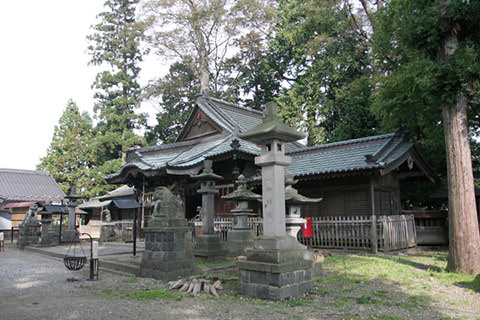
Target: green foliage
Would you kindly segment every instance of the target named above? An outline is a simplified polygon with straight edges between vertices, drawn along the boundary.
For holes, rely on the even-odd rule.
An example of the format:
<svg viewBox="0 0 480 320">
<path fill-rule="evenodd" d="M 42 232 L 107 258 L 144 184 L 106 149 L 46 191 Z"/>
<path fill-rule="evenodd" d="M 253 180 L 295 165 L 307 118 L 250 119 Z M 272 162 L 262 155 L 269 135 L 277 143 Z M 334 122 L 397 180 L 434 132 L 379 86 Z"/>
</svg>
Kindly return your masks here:
<svg viewBox="0 0 480 320">
<path fill-rule="evenodd" d="M 68 193 L 72 184 L 77 184 L 78 190 L 81 190 L 86 181 L 80 181 L 88 175 L 88 168 L 95 162 L 91 150 L 91 141 L 93 137 L 91 120 L 85 115 L 80 115 L 78 108 L 74 101 L 70 100 L 58 123 L 54 130 L 54 134 L 46 156 L 42 158 L 40 164 L 36 167 L 40 170 L 46 170 L 50 172 L 54 178 L 60 185 L 63 191 Z"/>
<path fill-rule="evenodd" d="M 137 64 L 142 60 L 142 54 L 140 50 L 140 41 L 143 37 L 144 25 L 135 21 L 135 5 L 140 1 L 136 0 L 106 0 L 105 5 L 107 10 L 97 15 L 101 20 L 97 25 L 93 26 L 95 32 L 87 37 L 90 42 L 88 49 L 91 56 L 91 64 L 108 68 L 106 70 L 98 73 L 92 87 L 96 90 L 94 96 L 96 102 L 94 110 L 99 121 L 95 129 L 96 133 L 95 149 L 99 158 L 103 161 L 115 159 L 128 148 L 143 143 L 142 139 L 134 133 L 133 129 L 138 128 L 144 124 L 145 120 L 144 115 L 138 115 L 133 111 L 139 107 L 141 90 L 137 80 L 140 69 Z"/>
<path fill-rule="evenodd" d="M 463 92 L 470 100 L 469 110 L 471 134 L 478 134 L 478 116 L 479 112 L 478 87 L 480 76 L 480 28 L 476 22 L 480 16 L 480 4 L 475 1 L 417 1 L 395 0 L 389 2 L 377 15 L 375 33 L 373 37 L 373 46 L 376 58 L 383 72 L 376 80 L 378 90 L 375 92 L 373 108 L 378 116 L 383 119 L 383 127 L 388 128 L 401 126 L 407 129 L 411 137 L 427 160 L 437 172 L 446 174 L 442 116 L 441 107 L 455 104 L 458 92 Z M 453 34 L 457 35 L 458 47 L 448 60 L 442 57 L 442 47 L 445 40 Z"/>
<path fill-rule="evenodd" d="M 159 105 L 162 109 L 156 114 L 157 124 L 149 128 L 145 135 L 148 145 L 154 145 L 158 143 L 173 143 L 184 126 L 189 114 L 193 109 L 196 97 L 198 94 L 200 86 L 198 79 L 190 67 L 188 62 L 182 63 L 178 62 L 171 65 L 168 73 L 165 77 L 150 84 L 146 89 L 146 98 L 159 97 Z"/>
<path fill-rule="evenodd" d="M 213 1 L 215 0 L 201 1 L 197 0 L 191 1 L 168 1 L 150 0 L 145 2 L 145 7 L 143 18 L 148 24 L 149 43 L 160 55 L 182 61 L 190 60 L 190 67 L 200 81 L 200 91 L 205 92 L 212 91 L 214 96 L 223 91 L 222 85 L 223 63 L 230 53 L 229 49 L 234 41 L 252 29 L 265 29 L 267 20 L 272 16 L 272 9 L 268 7 L 275 2 L 271 0 Z"/>
<path fill-rule="evenodd" d="M 96 160 L 93 155 L 92 148 L 93 133 L 91 120 L 87 114 L 80 114 L 78 107 L 71 99 L 67 105 L 58 123 L 54 130 L 54 134 L 52 140 L 45 157 L 41 158 L 37 169 L 49 171 L 65 193 L 69 193 L 72 185 L 76 184 L 78 193 L 85 196 L 91 196 L 91 191 L 88 185 L 97 183 L 97 181 L 90 179 L 90 170 L 94 165 Z"/>
<path fill-rule="evenodd" d="M 269 65 L 274 72 L 278 87 L 283 86 L 278 100 L 283 118 L 291 125 L 300 125 L 308 134 L 308 145 L 348 138 L 374 134 L 376 126 L 375 117 L 369 112 L 369 97 L 372 90 L 368 80 L 372 72 L 367 38 L 357 24 L 358 18 L 352 14 L 352 9 L 347 2 L 332 0 L 310 0 L 308 1 L 280 1 L 279 13 L 275 38 L 271 45 L 272 52 Z"/>
<path fill-rule="evenodd" d="M 275 0 L 210 1 L 166 1 L 150 0 L 145 2 L 144 11 L 141 16 L 147 25 L 148 42 L 155 51 L 166 58 L 174 59 L 176 62 L 170 66 L 169 72 L 164 78 L 151 82 L 146 89 L 146 97 L 158 103 L 157 124 L 149 128 L 145 135 L 148 144 L 173 142 L 184 125 L 198 94 L 203 93 L 235 103 L 244 103 L 257 109 L 272 97 L 265 89 L 265 75 L 261 67 L 266 55 L 266 40 L 270 34 L 275 11 Z"/>
</svg>

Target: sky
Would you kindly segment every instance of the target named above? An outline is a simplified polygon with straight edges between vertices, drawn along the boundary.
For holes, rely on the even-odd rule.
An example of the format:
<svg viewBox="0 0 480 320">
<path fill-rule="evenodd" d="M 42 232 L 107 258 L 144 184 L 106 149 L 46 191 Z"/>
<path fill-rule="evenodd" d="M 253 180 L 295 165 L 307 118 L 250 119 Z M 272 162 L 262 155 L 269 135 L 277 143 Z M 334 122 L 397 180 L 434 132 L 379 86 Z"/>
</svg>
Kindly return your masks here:
<svg viewBox="0 0 480 320">
<path fill-rule="evenodd" d="M 69 100 L 75 101 L 81 112 L 86 111 L 93 117 L 93 92 L 91 86 L 99 69 L 88 65 L 90 58 L 86 50 L 88 43 L 86 36 L 94 31 L 89 27 L 97 22 L 96 15 L 104 10 L 104 0 L 25 0 L 21 1 L 9 0 L 0 0 L 0 40 L 2 44 L 0 51 L 0 168 L 22 169 L 35 170 L 40 158 L 45 156 L 53 136 L 54 130 Z M 141 66 L 140 84 L 162 74 L 165 64 L 158 58 L 148 58 Z M 154 118 L 155 109 L 150 104 L 144 104 L 141 111 L 151 114 L 149 118 Z"/>
</svg>

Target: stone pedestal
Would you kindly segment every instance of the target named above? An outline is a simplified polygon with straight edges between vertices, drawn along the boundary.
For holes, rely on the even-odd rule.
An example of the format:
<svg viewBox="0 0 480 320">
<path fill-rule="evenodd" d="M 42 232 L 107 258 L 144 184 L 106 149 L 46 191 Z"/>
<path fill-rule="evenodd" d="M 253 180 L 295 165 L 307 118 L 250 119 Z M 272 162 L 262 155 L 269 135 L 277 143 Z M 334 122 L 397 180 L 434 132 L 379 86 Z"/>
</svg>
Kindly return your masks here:
<svg viewBox="0 0 480 320">
<path fill-rule="evenodd" d="M 188 277 L 194 273 L 195 266 L 192 253 L 192 243 L 186 239 L 186 235 L 189 230 L 188 223 L 186 219 L 182 217 L 183 213 L 183 204 L 178 196 L 174 196 L 166 187 L 158 187 L 154 193 L 154 210 L 148 227 L 144 229 L 145 237 L 145 250 L 142 257 L 139 273 L 140 276 L 151 277 L 165 281 L 175 280 L 179 277 Z"/>
<path fill-rule="evenodd" d="M 58 244 L 58 236 L 51 228 L 52 218 L 52 214 L 47 213 L 49 214 L 42 214 L 41 227 L 41 237 L 40 244 L 45 245 L 49 245 Z"/>
<path fill-rule="evenodd" d="M 151 277 L 165 281 L 175 280 L 179 277 L 186 277 L 192 275 L 194 271 L 194 264 L 192 252 L 192 243 L 186 240 L 186 234 L 189 230 L 187 220 L 185 219 L 163 219 L 155 222 L 155 225 L 144 229 L 145 235 L 145 250 L 142 257 L 140 268 L 139 276 Z"/>
<path fill-rule="evenodd" d="M 224 243 L 221 242 L 217 234 L 202 234 L 196 238 L 193 251 L 193 254 L 198 257 L 205 258 L 217 258 L 226 256 L 227 250 Z"/>
<path fill-rule="evenodd" d="M 247 261 L 238 261 L 239 269 L 239 284 L 238 289 L 240 294 L 252 297 L 277 300 L 289 297 L 299 298 L 312 288 L 312 279 L 313 257 L 312 252 L 309 251 L 295 239 L 289 236 L 263 236 L 255 240 L 253 249 L 247 249 Z"/>
<path fill-rule="evenodd" d="M 286 231 L 287 235 L 288 235 L 296 239 L 297 239 L 297 235 L 306 220 L 302 218 L 301 219 L 299 207 L 293 206 L 291 207 L 290 207 L 286 216 Z"/>
<path fill-rule="evenodd" d="M 34 204 L 30 206 L 30 207 L 27 213 L 26 213 L 22 222 L 19 226 L 19 233 L 17 243 L 17 247 L 23 250 L 25 246 L 34 244 L 38 244 L 40 239 L 41 234 L 40 229 L 41 225 L 37 218 L 38 208 L 38 204 Z"/>
<path fill-rule="evenodd" d="M 228 239 L 227 243 L 229 256 L 235 256 L 244 255 L 247 248 L 252 248 L 254 239 L 253 233 L 251 229 L 247 223 L 247 219 L 253 210 L 249 209 L 245 206 L 249 205 L 245 202 L 239 202 L 236 209 L 231 210 L 231 211 L 235 218 L 235 222 L 236 222 L 231 231 L 228 232 Z"/>
<path fill-rule="evenodd" d="M 24 249 L 24 247 L 30 245 L 39 243 L 41 234 L 40 228 L 41 226 L 38 221 L 31 221 L 26 223 L 25 222 L 19 225 L 19 233 L 17 243 L 17 247 L 20 249 Z"/>
</svg>

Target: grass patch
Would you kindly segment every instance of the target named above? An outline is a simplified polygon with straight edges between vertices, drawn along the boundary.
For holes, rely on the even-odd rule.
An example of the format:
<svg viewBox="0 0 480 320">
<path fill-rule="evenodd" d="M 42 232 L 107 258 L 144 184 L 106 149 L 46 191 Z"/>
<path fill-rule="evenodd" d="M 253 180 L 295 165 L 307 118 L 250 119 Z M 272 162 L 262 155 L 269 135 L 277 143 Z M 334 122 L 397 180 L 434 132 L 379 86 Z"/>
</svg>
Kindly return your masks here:
<svg viewBox="0 0 480 320">
<path fill-rule="evenodd" d="M 133 277 L 130 277 L 124 280 L 123 281 L 127 283 L 133 283 L 137 281 L 138 279 L 139 278 L 135 276 L 131 276 Z"/>
<path fill-rule="evenodd" d="M 236 259 L 234 258 L 227 257 L 222 259 L 216 260 L 209 260 L 197 259 L 196 261 L 197 265 L 202 266 L 211 266 L 220 265 L 218 266 L 225 265 L 229 265 L 234 264 L 236 263 Z"/>
<path fill-rule="evenodd" d="M 381 279 L 395 282 L 402 285 L 411 286 L 425 280 L 420 291 L 430 290 L 431 286 L 427 283 L 433 278 L 438 280 L 444 285 L 450 286 L 455 285 L 461 285 L 473 291 L 480 291 L 480 279 L 475 279 L 475 275 L 452 273 L 444 271 L 447 263 L 446 258 L 447 252 L 433 255 L 419 255 L 403 257 L 388 257 L 347 254 L 343 255 L 334 254 L 326 259 L 323 267 L 327 274 L 322 280 L 322 282 L 336 283 L 340 282 L 344 286 L 348 287 L 362 282 L 380 278 Z M 415 274 L 415 278 L 411 277 Z"/>
</svg>

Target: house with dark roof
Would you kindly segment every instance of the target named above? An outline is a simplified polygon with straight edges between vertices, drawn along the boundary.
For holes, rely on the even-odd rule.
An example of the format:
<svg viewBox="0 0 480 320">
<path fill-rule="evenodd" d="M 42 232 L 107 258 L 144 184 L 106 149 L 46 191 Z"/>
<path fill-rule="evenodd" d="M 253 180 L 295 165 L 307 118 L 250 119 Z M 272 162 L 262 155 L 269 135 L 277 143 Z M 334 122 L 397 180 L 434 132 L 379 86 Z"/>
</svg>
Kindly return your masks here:
<svg viewBox="0 0 480 320">
<path fill-rule="evenodd" d="M 0 168 L 0 230 L 9 230 L 13 227 L 17 227 L 23 220 L 25 214 L 30 206 L 35 203 L 39 204 L 54 203 L 58 204 L 64 199 L 65 195 L 60 187 L 50 174 L 49 172 L 28 170 L 10 169 Z"/>
<path fill-rule="evenodd" d="M 213 160 L 213 171 L 225 179 L 217 183 L 218 193 L 214 210 L 217 216 L 230 215 L 230 210 L 235 206 L 232 202 L 221 199 L 222 195 L 229 193 L 233 190 L 235 179 L 241 174 L 247 177 L 255 191 L 261 194 L 261 185 L 260 168 L 255 166 L 254 158 L 260 154 L 260 146 L 239 138 L 237 134 L 250 130 L 262 122 L 263 112 L 239 106 L 206 96 L 200 96 L 182 131 L 174 143 L 149 147 L 128 149 L 126 163 L 118 172 L 107 177 L 108 183 L 132 185 L 140 192 L 140 198 L 148 199 L 148 195 L 156 186 L 166 186 L 181 196 L 184 200 L 186 218 L 193 218 L 197 213 L 197 209 L 201 204 L 201 197 L 197 194 L 198 184 L 192 177 L 200 172 L 203 167 L 203 160 L 208 159 Z M 297 182 L 296 187 L 301 194 L 315 198 L 324 198 L 322 202 L 305 207 L 302 216 L 363 215 L 390 215 L 400 213 L 400 180 L 416 178 L 435 180 L 435 175 L 425 162 L 412 143 L 407 142 L 401 132 L 387 134 L 310 147 L 297 143 L 286 143 L 286 154 L 292 157 L 292 164 L 286 169 L 293 173 Z M 252 203 L 256 208 L 257 214 L 261 214 L 259 204 Z"/>
</svg>

